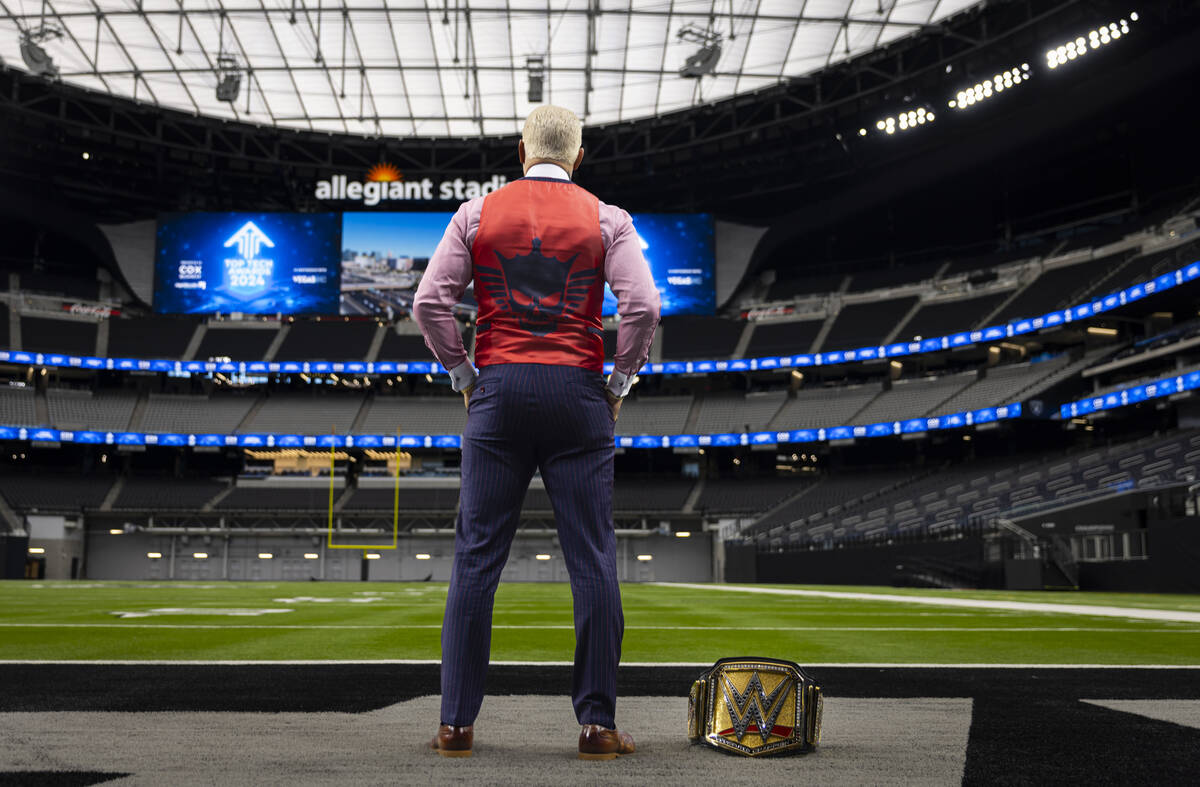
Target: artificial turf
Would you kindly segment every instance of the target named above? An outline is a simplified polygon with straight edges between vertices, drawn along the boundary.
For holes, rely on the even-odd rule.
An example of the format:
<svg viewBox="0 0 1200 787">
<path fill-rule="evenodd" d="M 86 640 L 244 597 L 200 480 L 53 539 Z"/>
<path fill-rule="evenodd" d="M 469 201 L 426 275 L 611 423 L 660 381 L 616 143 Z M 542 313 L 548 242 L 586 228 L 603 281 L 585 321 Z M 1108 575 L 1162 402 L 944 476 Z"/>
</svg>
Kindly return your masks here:
<svg viewBox="0 0 1200 787">
<path fill-rule="evenodd" d="M 0 581 L 0 660 L 437 660 L 445 585 L 437 583 L 207 583 Z M 777 656 L 805 663 L 987 664 L 992 663 L 1103 664 L 1200 664 L 1200 624 L 1061 614 L 931 607 L 901 602 L 759 595 L 708 589 L 634 584 L 622 586 L 626 624 L 622 659 L 627 662 L 696 663 L 736 654 Z M 502 584 L 497 594 L 492 660 L 570 661 L 574 643 L 570 588 L 563 583 Z M 1198 597 L 1110 594 L 919 591 L 888 588 L 828 587 L 832 590 L 1155 608 L 1192 611 L 1200 609 Z M 252 615 L 229 615 L 228 610 L 291 610 Z M 113 613 L 143 613 L 165 609 L 181 611 L 122 618 Z"/>
</svg>

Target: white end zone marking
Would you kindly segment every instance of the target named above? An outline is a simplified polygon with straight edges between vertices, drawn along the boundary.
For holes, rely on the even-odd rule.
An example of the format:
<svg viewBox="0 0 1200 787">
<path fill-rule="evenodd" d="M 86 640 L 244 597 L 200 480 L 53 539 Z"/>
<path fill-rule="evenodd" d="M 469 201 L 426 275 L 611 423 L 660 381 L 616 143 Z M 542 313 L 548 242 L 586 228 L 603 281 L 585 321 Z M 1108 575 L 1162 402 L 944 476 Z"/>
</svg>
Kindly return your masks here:
<svg viewBox="0 0 1200 787">
<path fill-rule="evenodd" d="M 292 598 L 277 598 L 272 600 L 277 603 L 292 604 L 308 602 L 311 603 L 368 603 L 386 600 L 381 596 L 370 595 L 370 596 L 343 598 L 299 596 Z"/>
<path fill-rule="evenodd" d="M 233 616 L 240 617 L 293 612 L 291 609 L 272 608 L 254 609 L 229 608 L 225 609 L 217 608 L 157 608 L 149 610 L 133 611 L 114 611 L 109 613 L 122 619 L 158 616 L 197 616 Z"/>
<path fill-rule="evenodd" d="M 1191 699 L 1123 700 L 1082 699 L 1082 702 L 1120 712 L 1133 714 L 1156 720 L 1193 728 L 1200 729 L 1200 700 Z"/>
<path fill-rule="evenodd" d="M 656 626 L 626 625 L 624 630 L 740 632 L 745 631 L 794 632 L 901 632 L 939 634 L 989 633 L 1075 633 L 1200 634 L 1200 628 L 1075 627 L 1057 626 L 1029 627 L 881 626 L 747 626 Z M 27 622 L 0 622 L 0 628 L 181 629 L 324 630 L 441 630 L 442 624 L 221 624 L 143 623 Z M 202 611 L 185 612 L 169 609 L 137 612 L 118 612 L 110 613 L 125 618 L 137 618 L 155 615 L 209 615 L 252 616 L 261 614 L 294 611 L 289 609 Z M 495 624 L 492 630 L 554 630 L 573 631 L 575 626 L 552 624 L 525 624 L 517 625 Z"/>
<path fill-rule="evenodd" d="M 982 599 L 952 598 L 868 593 L 848 591 L 826 591 L 712 584 L 686 583 L 651 583 L 661 587 L 668 587 L 791 596 L 799 596 L 868 601 L 878 601 L 949 607 L 966 607 L 1012 611 L 1125 618 L 1193 623 L 1200 623 L 1200 612 L 1075 604 L 1057 604 L 1041 602 L 1024 602 Z"/>
<path fill-rule="evenodd" d="M 283 666 L 414 665 L 437 666 L 442 662 L 435 660 L 411 659 L 309 660 L 64 660 L 18 660 L 0 659 L 0 665 L 50 665 L 185 666 Z M 1200 665 L 1136 664 L 992 663 L 897 663 L 875 662 L 814 662 L 801 665 L 808 668 L 933 669 L 1032 669 L 1055 670 L 1083 669 L 1150 670 L 1200 670 Z M 713 665 L 709 662 L 624 662 L 619 666 L 643 668 L 648 667 L 708 669 Z M 500 660 L 489 662 L 492 666 L 548 667 L 572 667 L 573 661 L 522 661 Z"/>
</svg>

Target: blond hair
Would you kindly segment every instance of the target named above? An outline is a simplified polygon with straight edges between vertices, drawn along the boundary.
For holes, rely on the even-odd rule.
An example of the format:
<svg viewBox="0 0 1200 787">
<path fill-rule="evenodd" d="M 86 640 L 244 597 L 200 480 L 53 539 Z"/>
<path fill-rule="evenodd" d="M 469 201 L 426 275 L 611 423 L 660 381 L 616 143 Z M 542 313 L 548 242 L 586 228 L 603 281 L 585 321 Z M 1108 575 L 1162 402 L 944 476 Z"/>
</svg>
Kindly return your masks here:
<svg viewBox="0 0 1200 787">
<path fill-rule="evenodd" d="M 582 123 L 571 110 L 553 105 L 543 105 L 532 110 L 525 121 L 522 134 L 527 159 L 541 159 L 573 165 L 582 144 Z"/>
</svg>

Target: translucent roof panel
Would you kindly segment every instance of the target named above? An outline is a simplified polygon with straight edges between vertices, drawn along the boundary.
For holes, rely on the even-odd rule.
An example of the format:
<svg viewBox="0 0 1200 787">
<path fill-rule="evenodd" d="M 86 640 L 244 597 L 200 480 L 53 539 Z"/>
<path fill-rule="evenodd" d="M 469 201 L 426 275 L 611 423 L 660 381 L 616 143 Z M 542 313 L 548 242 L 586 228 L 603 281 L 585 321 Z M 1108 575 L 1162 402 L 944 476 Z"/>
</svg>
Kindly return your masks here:
<svg viewBox="0 0 1200 787">
<path fill-rule="evenodd" d="M 180 0 L 2 0 L 6 15 L 0 19 L 0 57 L 12 67 L 46 71 L 46 62 L 23 57 L 22 40 L 42 48 L 62 82 L 168 108 L 215 117 L 327 132 L 406 137 L 504 135 L 518 133 L 523 116 L 539 102 L 569 106 L 590 125 L 632 120 L 708 103 L 805 75 L 884 45 L 976 4 L 975 0 L 549 0 Z M 689 79 L 679 72 L 688 59 L 707 46 L 713 54 L 707 76 Z M 217 85 L 237 83 L 236 96 L 217 97 Z M 530 101 L 531 89 L 540 77 L 541 101 Z"/>
</svg>

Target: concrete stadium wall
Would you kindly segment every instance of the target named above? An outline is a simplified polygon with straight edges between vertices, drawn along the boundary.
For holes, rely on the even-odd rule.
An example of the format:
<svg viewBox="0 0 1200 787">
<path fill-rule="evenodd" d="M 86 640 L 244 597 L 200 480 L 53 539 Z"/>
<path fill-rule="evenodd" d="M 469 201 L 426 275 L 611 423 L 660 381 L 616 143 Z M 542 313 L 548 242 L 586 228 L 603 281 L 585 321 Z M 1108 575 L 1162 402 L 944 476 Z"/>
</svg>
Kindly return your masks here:
<svg viewBox="0 0 1200 787">
<path fill-rule="evenodd" d="M 934 560 L 976 568 L 982 567 L 982 545 L 980 539 L 972 537 L 958 540 L 920 543 L 908 543 L 885 546 L 808 552 L 758 553 L 756 563 L 756 577 L 753 581 L 771 583 L 835 584 L 891 585 L 896 577 L 912 566 L 911 561 Z"/>
<path fill-rule="evenodd" d="M 19 535 L 11 534 L 0 534 L 0 579 L 22 579 L 25 575 L 26 562 L 28 543 L 28 535 Z"/>
<path fill-rule="evenodd" d="M 321 536 L 289 536 L 285 535 L 175 536 L 141 532 L 111 536 L 107 530 L 89 530 L 84 574 L 89 579 L 282 581 L 293 580 L 357 580 L 447 581 L 452 567 L 453 539 L 447 536 L 403 537 L 395 549 L 330 549 Z M 668 581 L 704 582 L 712 579 L 712 540 L 707 534 L 697 533 L 686 539 L 659 534 L 618 538 L 618 575 L 625 582 Z M 557 539 L 550 535 L 528 535 L 521 531 L 513 544 L 502 581 L 568 581 L 567 571 Z M 380 555 L 378 559 L 363 559 L 366 552 Z M 538 553 L 551 555 L 549 560 L 536 560 Z M 206 552 L 208 558 L 193 558 L 195 552 Z M 638 555 L 651 555 L 650 561 L 637 560 Z M 151 552 L 160 553 L 162 558 L 146 557 Z M 260 553 L 271 553 L 271 559 L 259 558 Z M 305 553 L 318 555 L 315 559 L 305 559 Z M 426 559 L 416 559 L 418 554 L 430 556 Z"/>
<path fill-rule="evenodd" d="M 1147 560 L 1093 561 L 1080 563 L 1080 588 L 1084 590 L 1130 592 L 1200 593 L 1200 524 L 1194 517 L 1160 524 L 1147 529 L 1147 542 L 1150 555 Z"/>
<path fill-rule="evenodd" d="M 766 232 L 766 227 L 757 227 L 718 220 L 714 224 L 715 240 L 715 257 L 716 303 L 719 307 L 724 305 L 733 295 L 742 281 L 758 242 Z"/>
<path fill-rule="evenodd" d="M 135 295 L 146 303 L 153 302 L 154 262 L 156 222 L 152 220 L 145 220 L 118 225 L 100 225 L 99 229 L 110 243 L 115 260 L 121 272 Z"/>
<path fill-rule="evenodd" d="M 983 544 L 977 536 L 957 540 L 807 552 L 758 552 L 753 545 L 725 543 L 725 581 L 753 583 L 904 585 L 906 577 L 926 566 L 934 573 L 956 567 L 978 570 L 978 587 L 1018 589 L 1041 589 L 1047 580 L 1040 560 L 1009 560 L 991 563 L 983 561 Z M 1200 521 L 1195 516 L 1163 521 L 1145 529 L 1149 554 L 1146 558 L 1078 562 L 1080 591 L 1164 593 L 1200 593 Z"/>
<path fill-rule="evenodd" d="M 45 551 L 40 555 L 45 564 L 44 579 L 71 579 L 80 576 L 84 552 L 83 528 L 79 519 L 60 516 L 28 515 L 24 518 L 29 537 L 28 548 L 40 548 Z"/>
</svg>

